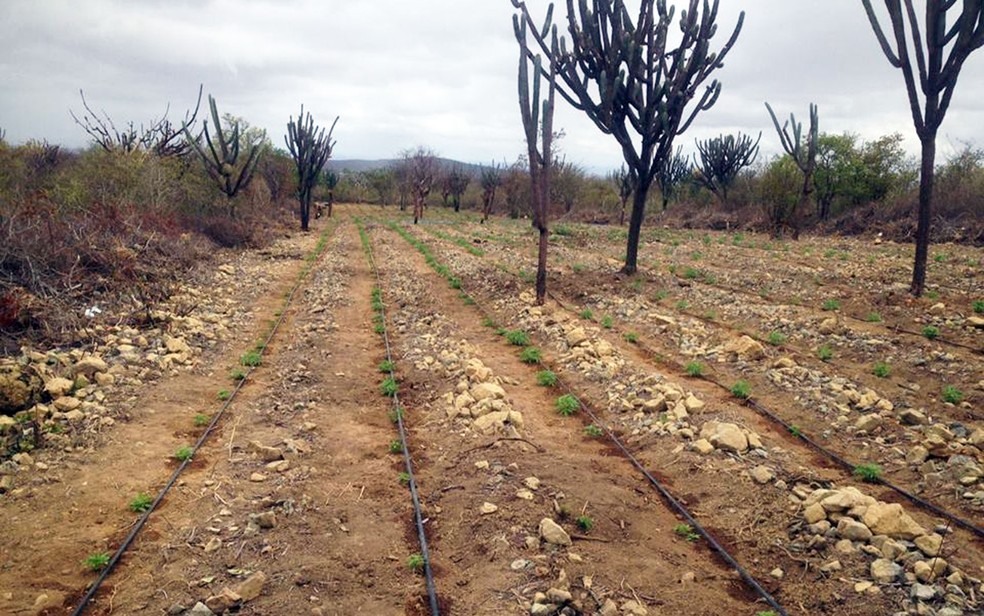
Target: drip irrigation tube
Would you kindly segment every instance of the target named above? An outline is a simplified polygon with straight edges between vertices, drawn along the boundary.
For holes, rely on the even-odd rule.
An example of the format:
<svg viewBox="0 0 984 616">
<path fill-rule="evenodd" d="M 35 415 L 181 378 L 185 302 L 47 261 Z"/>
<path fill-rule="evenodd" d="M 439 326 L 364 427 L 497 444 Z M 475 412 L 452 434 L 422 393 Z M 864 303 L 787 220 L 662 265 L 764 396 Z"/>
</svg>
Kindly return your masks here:
<svg viewBox="0 0 984 616">
<path fill-rule="evenodd" d="M 213 417 L 191 450 L 191 456 L 182 460 L 146 511 L 138 519 L 129 532 L 72 613 L 72 616 L 81 616 L 97 593 L 101 586 L 118 564 L 124 554 L 129 548 L 139 533 L 185 469 L 194 459 L 195 455 L 211 434 L 215 427 L 226 411 L 231 406 L 240 390 L 241 390 L 256 367 L 249 366 L 233 390 L 228 398 Z M 285 319 L 287 311 L 296 293 L 313 267 L 313 263 L 309 268 L 305 268 L 285 299 L 280 315 L 264 341 L 261 356 Z M 315 253 L 315 260 L 321 257 L 327 240 L 338 226 L 334 225 L 324 232 Z"/>
<path fill-rule="evenodd" d="M 432 616 L 440 616 L 440 611 L 435 582 L 431 565 L 422 511 L 407 440 L 407 434 L 401 411 L 398 391 L 393 394 L 394 409 L 408 481 L 414 512 L 414 519 L 424 565 L 424 572 L 429 603 Z M 376 286 L 382 295 L 381 279 L 366 235 L 366 253 L 369 264 L 376 281 Z M 382 334 L 387 359 L 392 365 L 393 361 L 390 342 L 387 329 L 384 327 Z M 390 369 L 389 376 L 394 379 L 394 372 Z M 363 231 L 362 222 L 358 221 L 359 229 Z"/>
<path fill-rule="evenodd" d="M 668 504 L 680 514 L 701 535 L 705 538 L 712 549 L 730 566 L 735 570 L 746 584 L 751 588 L 771 607 L 777 611 L 777 616 L 788 616 L 787 612 L 776 600 L 694 517 L 680 501 L 634 457 L 624 445 L 573 391 L 562 379 L 558 378 L 558 382 L 568 393 L 576 398 L 584 411 L 589 415 L 596 424 L 601 426 L 609 438 L 622 453 L 625 458 L 639 471 Z M 491 314 L 472 294 L 468 294 L 483 317 L 490 318 Z M 462 285 L 460 291 L 467 293 Z"/>
</svg>

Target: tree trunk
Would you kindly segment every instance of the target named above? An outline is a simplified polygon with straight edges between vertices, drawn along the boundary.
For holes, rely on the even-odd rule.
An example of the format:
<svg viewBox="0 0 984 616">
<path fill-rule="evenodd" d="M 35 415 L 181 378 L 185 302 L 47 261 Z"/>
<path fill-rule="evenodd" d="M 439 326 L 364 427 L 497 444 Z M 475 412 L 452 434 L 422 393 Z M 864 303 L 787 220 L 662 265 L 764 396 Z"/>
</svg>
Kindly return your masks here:
<svg viewBox="0 0 984 616">
<path fill-rule="evenodd" d="M 917 229 L 916 236 L 916 248 L 912 282 L 910 291 L 915 297 L 920 297 L 924 292 L 927 262 L 930 240 L 931 213 L 934 179 L 935 149 L 936 134 L 934 132 L 921 138 L 921 164 Z"/>
<path fill-rule="evenodd" d="M 302 191 L 299 196 L 301 224 L 301 230 L 305 232 L 309 230 L 310 211 L 311 203 L 311 194 L 307 191 Z"/>
<path fill-rule="evenodd" d="M 549 234 L 546 224 L 539 228 L 538 262 L 535 287 L 536 293 L 536 305 L 541 306 L 544 304 L 546 291 L 546 275 L 547 261 L 548 239 Z"/>
<path fill-rule="evenodd" d="M 633 203 L 630 218 L 625 264 L 621 271 L 626 274 L 634 274 L 637 270 L 637 255 L 646 201 L 651 182 L 645 183 L 640 173 L 639 183 L 633 196 Z"/>
</svg>

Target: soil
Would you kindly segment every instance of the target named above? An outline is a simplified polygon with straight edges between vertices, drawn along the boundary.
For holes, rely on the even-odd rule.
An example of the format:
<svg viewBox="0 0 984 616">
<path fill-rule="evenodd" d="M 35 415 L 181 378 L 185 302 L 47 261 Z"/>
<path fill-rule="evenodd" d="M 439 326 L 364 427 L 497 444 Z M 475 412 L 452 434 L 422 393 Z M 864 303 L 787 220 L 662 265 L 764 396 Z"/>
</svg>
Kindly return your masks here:
<svg viewBox="0 0 984 616">
<path fill-rule="evenodd" d="M 82 562 L 94 552 L 114 553 L 139 516 L 126 507 L 136 493 L 158 494 L 176 467 L 175 450 L 195 442 L 205 429 L 195 417 L 223 415 L 89 606 L 90 614 L 179 614 L 262 571 L 262 592 L 229 610 L 241 614 L 429 614 L 426 579 L 407 563 L 420 550 L 402 454 L 395 450 L 394 400 L 380 392 L 380 362 L 392 359 L 441 614 L 529 614 L 538 594 L 561 588 L 572 595 L 567 614 L 598 614 L 608 600 L 623 614 L 760 614 L 770 608 L 687 523 L 610 441 L 585 428 L 592 423 L 609 431 L 790 614 L 881 615 L 915 609 L 904 583 L 884 584 L 876 595 L 854 590 L 869 574 L 870 554 L 807 547 L 801 503 L 790 495 L 797 489 L 855 486 L 879 500 L 898 502 L 928 530 L 947 522 L 881 485 L 865 483 L 727 391 L 739 379 L 749 382 L 754 400 L 849 463 L 879 463 L 887 480 L 976 525 L 984 518 L 983 480 L 962 485 L 945 471 L 949 456 L 984 457 L 965 437 L 984 427 L 984 331 L 970 324 L 973 301 L 981 298 L 984 251 L 973 247 L 935 246 L 929 274 L 932 298 L 912 299 L 904 291 L 910 247 L 867 240 L 808 239 L 782 244 L 761 236 L 646 229 L 638 275 L 618 274 L 624 229 L 560 224 L 551 240 L 550 297 L 542 311 L 530 302 L 535 242 L 527 223 L 430 210 L 416 227 L 388 208 L 342 205 L 310 233 L 283 238 L 275 252 L 238 255 L 242 285 L 195 284 L 203 304 L 226 302 L 229 330 L 198 350 L 191 367 L 107 391 L 105 404 L 115 419 L 69 448 L 41 447 L 0 500 L 0 614 L 71 614 L 95 576 Z M 479 360 L 505 394 L 500 401 L 523 417 L 489 432 L 450 412 L 452 399 L 469 388 L 468 361 Z M 669 432 L 662 417 L 618 406 L 658 383 L 673 383 L 704 404 Z M 970 580 L 965 614 L 979 608 L 984 564 L 981 537 L 951 524 L 943 547 L 947 560 Z M 760 437 L 764 446 L 741 453 L 699 454 L 692 446 L 704 421 L 731 422 Z M 958 436 L 923 464 L 906 463 L 905 456 L 924 437 L 895 416 L 911 407 Z M 559 327 L 578 323 L 620 363 L 607 375 L 572 355 Z M 229 375 L 282 316 L 262 358 L 227 405 L 216 394 L 237 387 Z M 854 428 L 866 413 L 852 397 L 869 390 L 892 404 L 870 431 Z M 541 364 L 526 364 L 496 328 L 526 330 L 543 356 Z M 730 358 L 722 347 L 744 334 L 761 342 L 764 352 L 755 359 Z M 537 531 L 543 518 L 553 518 L 573 539 L 569 547 L 545 543 Z M 567 418 L 556 411 L 557 397 L 568 391 L 582 402 L 581 412 Z M 375 331 L 374 288 L 384 304 L 386 338 Z M 548 367 L 561 378 L 558 387 L 539 386 L 537 373 Z M 398 234 L 390 222 L 430 250 L 428 259 Z M 941 398 L 946 384 L 959 390 L 962 400 L 950 404 Z M 761 465 L 776 476 L 763 484 L 750 476 Z M 887 379 L 871 374 L 879 360 L 892 365 Z M 700 361 L 705 378 L 688 377 L 686 366 Z M 833 358 L 818 358 L 819 346 L 831 347 Z M 933 340 L 922 335 L 928 325 L 940 330 Z M 781 332 L 783 342 L 769 345 L 770 333 Z M 359 223 L 374 259 L 363 251 Z M 820 569 L 836 557 L 840 569 Z M 797 368 L 776 368 L 785 357 Z"/>
</svg>

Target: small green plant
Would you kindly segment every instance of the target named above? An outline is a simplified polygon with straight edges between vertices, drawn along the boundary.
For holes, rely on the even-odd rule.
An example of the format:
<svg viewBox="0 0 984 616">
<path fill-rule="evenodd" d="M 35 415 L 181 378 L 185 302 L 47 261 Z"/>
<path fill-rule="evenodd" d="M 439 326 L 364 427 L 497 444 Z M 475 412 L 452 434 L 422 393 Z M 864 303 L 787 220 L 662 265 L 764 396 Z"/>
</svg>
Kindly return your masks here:
<svg viewBox="0 0 984 616">
<path fill-rule="evenodd" d="M 580 404 L 574 396 L 570 394 L 566 394 L 559 397 L 556 401 L 557 412 L 566 417 L 574 415 L 580 409 Z"/>
<path fill-rule="evenodd" d="M 699 269 L 691 267 L 687 267 L 684 271 L 683 277 L 689 280 L 693 280 L 697 279 L 701 277 L 701 273 Z"/>
<path fill-rule="evenodd" d="M 653 296 L 653 301 L 660 302 L 668 297 L 669 293 L 665 290 L 657 290 Z"/>
<path fill-rule="evenodd" d="M 946 403 L 955 404 L 959 404 L 963 401 L 964 397 L 962 392 L 954 386 L 950 385 L 945 385 L 942 390 L 942 398 Z"/>
<path fill-rule="evenodd" d="M 457 277 L 452 277 L 449 281 L 449 285 L 454 289 L 461 289 L 462 284 L 460 280 L 461 279 L 455 278 Z"/>
<path fill-rule="evenodd" d="M 399 423 L 403 416 L 403 410 L 400 406 L 389 411 L 388 415 L 390 420 L 393 424 Z"/>
<path fill-rule="evenodd" d="M 524 347 L 530 345 L 530 340 L 529 336 L 525 331 L 519 330 L 511 330 L 506 333 L 505 337 L 510 344 Z"/>
<path fill-rule="evenodd" d="M 870 312 L 865 316 L 865 321 L 873 323 L 878 323 L 882 322 L 882 318 L 879 312 Z"/>
<path fill-rule="evenodd" d="M 400 472 L 398 476 L 398 480 L 400 484 L 405 486 L 409 485 L 410 479 L 410 474 L 406 472 Z"/>
<path fill-rule="evenodd" d="M 176 450 L 174 457 L 178 460 L 183 462 L 188 460 L 192 458 L 194 452 L 192 447 L 188 446 L 183 446 Z"/>
<path fill-rule="evenodd" d="M 388 359 L 381 362 L 378 367 L 378 371 L 382 373 L 392 373 L 395 368 L 395 363 L 391 360 Z"/>
<path fill-rule="evenodd" d="M 939 298 L 939 292 L 935 290 L 929 290 L 931 291 L 926 291 L 925 295 L 927 299 L 934 300 L 940 299 Z"/>
<path fill-rule="evenodd" d="M 885 362 L 876 362 L 873 367 L 872 372 L 876 377 L 881 378 L 887 378 L 891 373 L 891 368 L 889 364 Z"/>
<path fill-rule="evenodd" d="M 824 301 L 821 308 L 825 311 L 835 311 L 839 310 L 841 306 L 839 300 L 831 298 Z"/>
<path fill-rule="evenodd" d="M 742 399 L 747 399 L 750 397 L 751 387 L 747 381 L 739 380 L 730 388 L 730 392 L 736 397 Z"/>
<path fill-rule="evenodd" d="M 230 378 L 234 381 L 242 381 L 247 377 L 244 371 L 240 369 L 234 369 L 230 374 Z"/>
<path fill-rule="evenodd" d="M 256 367 L 261 365 L 262 361 L 262 355 L 257 351 L 251 350 L 241 356 L 240 362 L 243 366 L 250 367 Z"/>
<path fill-rule="evenodd" d="M 425 568 L 425 560 L 422 555 L 418 553 L 414 553 L 409 556 L 407 560 L 407 566 L 410 571 L 417 573 L 423 572 Z"/>
<path fill-rule="evenodd" d="M 587 436 L 596 438 L 604 435 L 603 429 L 598 426 L 594 424 L 588 424 L 584 429 L 584 431 Z"/>
<path fill-rule="evenodd" d="M 523 269 L 518 272 L 518 275 L 522 281 L 528 284 L 534 282 L 536 277 L 535 273 Z"/>
<path fill-rule="evenodd" d="M 476 301 L 473 297 L 463 292 L 459 294 L 459 296 L 465 305 L 475 305 Z"/>
<path fill-rule="evenodd" d="M 622 337 L 628 342 L 634 344 L 638 342 L 638 334 L 635 332 L 626 332 Z"/>
<path fill-rule="evenodd" d="M 878 482 L 882 474 L 882 469 L 878 464 L 870 463 L 862 463 L 854 467 L 852 474 L 863 481 L 869 483 L 874 483 Z"/>
<path fill-rule="evenodd" d="M 947 255 L 944 253 L 938 253 L 934 255 L 934 262 L 939 263 L 944 263 L 947 259 Z"/>
<path fill-rule="evenodd" d="M 508 333 L 507 329 L 501 327 L 497 327 L 495 330 L 495 334 L 500 336 L 504 336 Z"/>
<path fill-rule="evenodd" d="M 223 389 L 217 393 L 217 397 L 220 401 L 224 401 L 228 400 L 231 396 L 231 391 Z"/>
<path fill-rule="evenodd" d="M 521 361 L 528 364 L 539 364 L 542 360 L 542 353 L 537 347 L 527 346 L 522 351 L 520 355 Z"/>
<path fill-rule="evenodd" d="M 153 502 L 153 496 L 142 492 L 137 494 L 134 498 L 130 500 L 128 507 L 132 512 L 139 513 L 143 513 L 149 510 Z"/>
<path fill-rule="evenodd" d="M 695 531 L 691 525 L 684 523 L 676 524 L 673 529 L 674 533 L 683 538 L 689 542 L 695 542 L 700 539 L 700 535 Z"/>
<path fill-rule="evenodd" d="M 600 322 L 601 326 L 606 329 L 611 329 L 613 325 L 613 318 L 609 315 L 604 315 Z"/>
<path fill-rule="evenodd" d="M 592 310 L 588 309 L 583 309 L 579 314 L 580 318 L 587 320 L 593 320 L 593 314 Z"/>
<path fill-rule="evenodd" d="M 766 611 L 762 611 L 756 612 L 755 616 L 778 616 L 776 612 L 773 610 L 768 610 Z"/>
<path fill-rule="evenodd" d="M 787 336 L 781 332 L 777 331 L 773 331 L 769 333 L 767 340 L 770 345 L 776 346 L 780 346 L 784 344 L 787 340 Z"/>
<path fill-rule="evenodd" d="M 381 335 L 385 333 L 386 329 L 385 325 L 382 323 L 376 323 L 374 326 L 374 332 L 377 334 Z"/>
<path fill-rule="evenodd" d="M 586 266 L 583 264 L 579 263 L 575 263 L 572 267 L 573 272 L 578 274 L 583 272 L 586 270 Z"/>
<path fill-rule="evenodd" d="M 795 437 L 799 439 L 802 435 L 802 431 L 798 426 L 794 425 L 790 425 L 789 430 L 790 434 Z"/>
<path fill-rule="evenodd" d="M 88 569 L 94 572 L 100 571 L 108 565 L 110 560 L 110 554 L 105 552 L 99 552 L 88 555 L 83 562 Z"/>
<path fill-rule="evenodd" d="M 972 304 L 972 308 L 975 313 L 980 314 L 984 313 L 984 300 L 975 300 Z"/>
<path fill-rule="evenodd" d="M 940 332 L 938 327 L 931 325 L 927 325 L 922 329 L 921 334 L 929 340 L 933 340 L 938 337 Z"/>
<path fill-rule="evenodd" d="M 558 381 L 557 375 L 552 370 L 542 370 L 537 373 L 536 378 L 539 385 L 546 387 L 552 387 L 556 385 Z"/>
<path fill-rule="evenodd" d="M 495 322 L 489 317 L 483 317 L 482 322 L 481 321 L 482 326 L 489 328 L 494 328 L 495 326 Z"/>
<path fill-rule="evenodd" d="M 586 515 L 582 515 L 576 518 L 576 523 L 579 528 L 585 532 L 589 532 L 594 526 L 594 522 L 592 518 Z"/>
<path fill-rule="evenodd" d="M 398 454 L 403 452 L 403 446 L 402 441 L 398 439 L 394 439 L 388 446 L 389 452 L 394 454 Z"/>
<path fill-rule="evenodd" d="M 704 366 L 701 362 L 697 361 L 691 361 L 685 366 L 685 370 L 687 375 L 693 377 L 699 377 L 703 376 L 704 372 Z"/>
<path fill-rule="evenodd" d="M 675 308 L 680 311 L 684 311 L 688 309 L 689 305 L 689 303 L 685 300 L 680 300 L 675 304 Z"/>
<path fill-rule="evenodd" d="M 380 384 L 380 391 L 383 396 L 390 397 L 394 397 L 398 391 L 398 385 L 394 377 L 386 377 Z"/>
<path fill-rule="evenodd" d="M 207 425 L 210 420 L 210 416 L 206 414 L 199 413 L 194 416 L 193 422 L 196 427 L 203 427 Z"/>
<path fill-rule="evenodd" d="M 633 291 L 638 292 L 636 293 L 642 292 L 644 286 L 644 282 L 642 278 L 637 278 L 630 285 Z"/>
<path fill-rule="evenodd" d="M 825 362 L 829 361 L 833 358 L 834 354 L 833 350 L 830 346 L 825 344 L 818 347 L 817 351 L 817 355 L 820 360 Z"/>
</svg>

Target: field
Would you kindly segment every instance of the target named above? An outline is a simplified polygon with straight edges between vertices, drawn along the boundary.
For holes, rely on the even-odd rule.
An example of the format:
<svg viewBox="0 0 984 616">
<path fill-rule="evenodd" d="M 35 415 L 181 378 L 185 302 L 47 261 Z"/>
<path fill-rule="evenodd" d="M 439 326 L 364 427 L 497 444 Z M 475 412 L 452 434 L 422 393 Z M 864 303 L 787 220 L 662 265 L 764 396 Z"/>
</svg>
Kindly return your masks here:
<svg viewBox="0 0 984 616">
<path fill-rule="evenodd" d="M 984 610 L 984 249 L 950 244 L 931 247 L 927 295 L 918 300 L 907 294 L 912 247 L 871 239 L 810 238 L 782 243 L 761 235 L 644 228 L 637 276 L 620 275 L 625 228 L 553 223 L 546 305 L 534 307 L 535 238 L 527 220 L 491 219 L 431 208 L 416 227 L 393 207 L 341 205 L 311 233 L 283 237 L 266 250 L 219 255 L 222 267 L 193 273 L 148 330 L 99 323 L 99 345 L 68 349 L 26 349 L 17 369 L 39 375 L 48 388 L 42 440 L 0 466 L 0 613 L 69 615 L 163 488 L 174 482 L 85 610 L 92 614 L 429 614 L 443 614 L 764 615 L 974 614 Z"/>
</svg>

